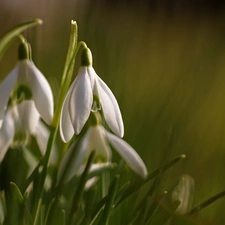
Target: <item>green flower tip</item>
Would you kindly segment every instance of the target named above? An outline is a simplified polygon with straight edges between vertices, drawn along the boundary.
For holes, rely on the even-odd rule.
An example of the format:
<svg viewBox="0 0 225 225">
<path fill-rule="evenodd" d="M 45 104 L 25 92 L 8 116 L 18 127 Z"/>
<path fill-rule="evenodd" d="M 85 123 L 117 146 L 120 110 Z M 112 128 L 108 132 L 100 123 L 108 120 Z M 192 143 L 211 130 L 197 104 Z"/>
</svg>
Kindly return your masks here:
<svg viewBox="0 0 225 225">
<path fill-rule="evenodd" d="M 185 159 L 187 157 L 185 156 L 187 155 L 184 154 L 180 155 L 181 160 L 182 159 Z"/>
<path fill-rule="evenodd" d="M 16 95 L 18 100 L 22 102 L 22 101 L 26 99 L 26 100 L 30 100 L 34 97 L 33 96 L 31 89 L 25 85 L 20 85 L 16 90 Z"/>
<path fill-rule="evenodd" d="M 27 43 L 25 42 L 21 42 L 23 43 L 20 43 L 18 50 L 18 59 L 21 60 L 29 59 L 29 47 Z"/>
<path fill-rule="evenodd" d="M 81 52 L 81 66 L 92 66 L 92 54 L 89 48 L 83 48 Z"/>
<path fill-rule="evenodd" d="M 100 116 L 99 112 L 93 111 L 92 110 L 89 118 L 89 125 L 93 126 L 97 126 L 101 124 L 102 122 L 101 116 Z"/>
</svg>

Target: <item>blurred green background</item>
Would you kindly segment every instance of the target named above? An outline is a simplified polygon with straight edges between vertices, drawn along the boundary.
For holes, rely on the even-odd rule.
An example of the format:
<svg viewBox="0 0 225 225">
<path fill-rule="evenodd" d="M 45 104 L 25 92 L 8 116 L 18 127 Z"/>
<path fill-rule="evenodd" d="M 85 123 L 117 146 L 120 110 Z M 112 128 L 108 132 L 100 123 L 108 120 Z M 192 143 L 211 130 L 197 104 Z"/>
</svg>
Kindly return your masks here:
<svg viewBox="0 0 225 225">
<path fill-rule="evenodd" d="M 79 40 L 85 41 L 91 50 L 94 58 L 94 67 L 99 76 L 106 82 L 116 96 L 122 111 L 125 127 L 125 134 L 124 139 L 134 147 L 143 159 L 150 171 L 179 154 L 186 154 L 187 158 L 170 170 L 169 176 L 164 185 L 165 191 L 184 173 L 188 173 L 194 177 L 196 186 L 194 204 L 198 204 L 209 197 L 225 189 L 225 44 L 225 11 L 223 5 L 217 5 L 217 1 L 208 2 L 200 1 L 129 1 L 54 0 L 19 0 L 0 0 L 0 37 L 9 29 L 21 22 L 40 17 L 44 21 L 43 25 L 29 30 L 24 35 L 32 44 L 34 62 L 47 77 L 56 95 L 63 68 L 68 43 L 71 20 L 76 20 L 79 28 Z M 225 224 L 224 210 L 225 206 L 225 199 L 221 199 L 201 212 L 201 217 L 216 224 Z M 0 79 L 3 79 L 16 63 L 18 43 L 14 43 L 2 60 L 0 66 Z M 173 139 L 172 145 L 170 139 L 172 133 Z M 79 66 L 78 59 L 75 66 Z"/>
</svg>

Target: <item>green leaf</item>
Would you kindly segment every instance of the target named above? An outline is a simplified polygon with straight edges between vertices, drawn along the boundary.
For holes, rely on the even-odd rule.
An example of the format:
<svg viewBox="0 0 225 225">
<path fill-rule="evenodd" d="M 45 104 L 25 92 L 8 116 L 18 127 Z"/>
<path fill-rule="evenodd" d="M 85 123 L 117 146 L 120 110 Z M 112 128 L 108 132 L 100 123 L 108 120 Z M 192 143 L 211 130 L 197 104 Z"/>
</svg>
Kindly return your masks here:
<svg viewBox="0 0 225 225">
<path fill-rule="evenodd" d="M 6 33 L 5 34 L 0 40 L 0 60 L 7 49 L 10 45 L 18 36 L 21 33 L 27 29 L 32 27 L 38 25 L 42 24 L 42 20 L 40 19 L 34 19 L 36 20 L 27 21 L 29 22 L 22 23 L 13 28 Z"/>
<path fill-rule="evenodd" d="M 14 196 L 15 196 L 15 198 L 19 203 L 23 203 L 24 201 L 23 195 L 21 193 L 18 187 L 15 183 L 11 182 L 10 181 L 10 186 Z"/>
<path fill-rule="evenodd" d="M 0 195 L 0 224 L 2 224 L 4 220 L 6 211 L 5 199 L 5 195 L 4 192 L 1 192 Z"/>
<path fill-rule="evenodd" d="M 208 223 L 201 221 L 198 220 L 194 218 L 186 216 L 180 215 L 175 214 L 170 211 L 169 210 L 162 207 L 160 207 L 156 214 L 152 219 L 151 222 L 146 224 L 147 225 L 156 225 L 160 224 L 165 225 L 209 225 Z"/>
<path fill-rule="evenodd" d="M 88 174 L 95 155 L 95 151 L 92 151 L 88 159 L 85 169 L 80 178 L 80 180 L 76 191 L 73 197 L 72 206 L 70 210 L 69 216 L 71 225 L 75 223 L 75 218 L 78 211 L 79 211 L 80 205 L 82 198 L 85 187 L 86 182 L 88 178 Z"/>
<path fill-rule="evenodd" d="M 124 187 L 123 186 L 122 190 L 119 190 L 117 195 L 116 198 L 116 206 L 117 206 L 130 196 L 132 195 L 142 188 L 146 183 L 160 175 L 164 173 L 174 165 L 184 159 L 185 159 L 186 156 L 182 154 L 178 156 L 166 164 L 160 167 L 149 173 L 148 177 L 143 181 L 134 182 L 130 183 Z"/>
<path fill-rule="evenodd" d="M 108 223 L 110 214 L 113 208 L 113 205 L 114 201 L 118 186 L 119 179 L 119 175 L 116 175 L 116 176 L 111 184 L 109 188 L 109 193 L 108 191 L 107 199 L 102 216 L 101 220 L 99 224 L 103 225 L 107 225 Z"/>
<path fill-rule="evenodd" d="M 195 215 L 199 213 L 199 212 L 213 203 L 221 198 L 225 196 L 225 191 L 223 191 L 209 198 L 200 204 L 195 207 L 189 212 L 188 211 L 187 215 Z"/>
<path fill-rule="evenodd" d="M 64 70 L 62 76 L 58 98 L 58 103 L 55 111 L 55 115 L 53 119 L 52 126 L 56 127 L 59 121 L 61 111 L 63 102 L 70 84 L 72 78 L 75 62 L 76 56 L 79 49 L 78 47 L 77 49 L 78 33 L 78 29 L 77 24 L 75 21 L 71 21 L 71 27 L 69 44 L 67 52 L 66 61 L 65 60 Z"/>
</svg>

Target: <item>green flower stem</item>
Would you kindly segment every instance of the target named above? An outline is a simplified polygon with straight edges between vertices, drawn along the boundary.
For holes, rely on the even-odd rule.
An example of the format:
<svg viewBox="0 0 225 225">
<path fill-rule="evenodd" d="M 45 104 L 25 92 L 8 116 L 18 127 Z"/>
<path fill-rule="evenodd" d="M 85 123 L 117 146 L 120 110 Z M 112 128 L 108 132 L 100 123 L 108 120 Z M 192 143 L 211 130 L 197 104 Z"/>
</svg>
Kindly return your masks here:
<svg viewBox="0 0 225 225">
<path fill-rule="evenodd" d="M 81 223 L 83 225 L 90 225 L 91 221 L 91 215 L 94 208 L 95 203 L 96 199 L 97 192 L 97 188 L 98 187 L 94 186 L 92 187 L 86 192 L 85 207 L 84 209 L 85 211 L 84 217 Z"/>
<path fill-rule="evenodd" d="M 82 175 L 81 176 L 80 181 L 78 185 L 77 189 L 73 198 L 72 206 L 69 213 L 69 217 L 68 225 L 72 225 L 75 224 L 75 218 L 77 213 L 79 209 L 80 204 L 84 190 L 85 186 L 88 176 L 89 171 L 95 155 L 95 151 L 92 151 L 92 152 L 89 157 L 84 171 Z"/>
<path fill-rule="evenodd" d="M 72 77 L 74 65 L 75 63 L 75 59 L 78 52 L 81 46 L 86 47 L 87 47 L 85 43 L 83 42 L 79 42 L 74 50 L 73 56 L 72 57 L 70 61 L 68 66 L 64 66 L 67 68 L 63 70 L 67 72 L 64 72 L 63 77 L 66 76 L 66 79 L 62 78 L 62 83 L 64 84 L 60 86 L 58 102 L 57 100 L 57 106 L 55 112 L 55 113 L 52 124 L 53 127 L 57 127 L 58 125 L 59 120 L 63 103 L 68 89 L 70 85 Z"/>
<path fill-rule="evenodd" d="M 105 205 L 101 220 L 99 224 L 100 225 L 107 225 L 108 223 L 109 218 L 110 214 L 111 211 L 113 207 L 113 203 L 115 198 L 118 187 L 119 179 L 119 175 L 116 175 L 116 176 L 111 185 L 108 192 L 106 205 Z"/>
<path fill-rule="evenodd" d="M 57 104 L 54 117 L 52 122 L 52 126 L 57 128 L 59 120 L 62 107 L 65 96 L 69 86 L 67 83 L 65 86 L 65 81 L 70 84 L 72 76 L 73 69 L 74 67 L 75 59 L 76 55 L 73 59 L 74 52 L 75 54 L 77 51 L 77 43 L 78 31 L 76 22 L 72 21 L 71 22 L 71 28 L 69 44 L 68 48 L 67 53 L 65 64 L 62 76 L 60 87 Z"/>
<path fill-rule="evenodd" d="M 39 180 L 37 184 L 37 188 L 35 191 L 33 201 L 33 207 L 32 212 L 33 212 L 35 216 L 35 218 L 38 213 L 38 206 L 40 199 L 42 199 L 44 189 L 44 185 L 47 174 L 49 160 L 50 158 L 52 148 L 56 138 L 57 132 L 57 128 L 51 128 L 51 130 L 48 142 L 47 147 L 46 153 L 43 159 L 39 165 L 38 166 L 35 172 L 37 172 L 33 175 L 38 174 L 38 169 L 42 168 L 42 170 L 40 174 Z M 35 180 L 35 175 L 34 178 Z"/>
<path fill-rule="evenodd" d="M 78 51 L 81 44 L 77 46 L 77 25 L 76 23 L 72 21 L 71 25 L 71 29 L 70 40 L 65 65 L 60 88 L 59 95 L 56 107 L 55 113 L 50 130 L 50 134 L 49 138 L 45 155 L 43 160 L 41 166 L 43 166 L 43 170 L 40 176 L 39 186 L 37 190 L 37 194 L 35 192 L 36 198 L 34 205 L 34 211 L 38 210 L 37 209 L 38 199 L 42 198 L 43 192 L 43 188 L 45 180 L 47 175 L 47 171 L 53 145 L 54 145 L 58 130 L 60 118 L 61 111 L 64 99 L 70 83 L 72 76 L 75 60 Z"/>
<path fill-rule="evenodd" d="M 69 85 L 67 83 L 66 87 L 64 84 L 65 79 L 68 83 L 71 81 L 71 74 L 68 78 L 68 71 L 72 71 L 76 55 L 78 50 L 77 49 L 77 26 L 76 22 L 72 21 L 71 24 L 71 29 L 69 45 L 66 60 L 63 74 L 59 93 L 59 98 L 57 103 L 54 117 L 52 123 L 52 127 L 49 129 L 51 129 L 46 151 L 44 158 L 38 165 L 33 172 L 28 180 L 26 187 L 27 185 L 28 187 L 29 183 L 34 179 L 32 179 L 37 173 L 38 169 L 42 166 L 44 167 L 41 175 L 42 177 L 40 183 L 41 183 L 40 188 L 42 190 L 46 176 L 52 148 L 55 141 L 58 130 L 59 123 L 61 110 L 66 93 Z M 71 59 L 73 59 L 73 62 L 71 62 Z"/>
<path fill-rule="evenodd" d="M 71 60 L 73 56 L 73 53 L 77 46 L 78 34 L 78 29 L 77 24 L 76 22 L 72 20 L 71 23 L 70 37 L 68 49 L 66 59 L 66 61 L 63 73 L 61 83 L 61 87 L 60 87 L 61 89 L 64 85 L 64 83 L 67 77 L 68 68 Z"/>
<path fill-rule="evenodd" d="M 34 26 L 39 25 L 43 23 L 41 19 L 36 19 L 34 20 L 19 24 L 19 25 L 13 28 L 7 32 L 6 32 L 4 36 L 0 38 L 0 61 L 5 52 L 11 44 L 18 36 L 22 32 Z M 21 36 L 18 37 L 21 39 Z"/>
<path fill-rule="evenodd" d="M 22 44 L 23 43 L 27 41 L 26 40 L 22 34 L 21 34 L 17 36 L 20 40 Z"/>
</svg>

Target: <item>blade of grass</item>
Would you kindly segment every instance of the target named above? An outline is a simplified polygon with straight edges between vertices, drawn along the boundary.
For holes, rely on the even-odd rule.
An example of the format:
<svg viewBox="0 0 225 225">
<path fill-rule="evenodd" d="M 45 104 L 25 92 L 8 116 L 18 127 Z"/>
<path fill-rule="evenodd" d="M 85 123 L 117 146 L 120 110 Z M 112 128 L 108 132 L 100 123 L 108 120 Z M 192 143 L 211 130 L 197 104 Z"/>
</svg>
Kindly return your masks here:
<svg viewBox="0 0 225 225">
<path fill-rule="evenodd" d="M 127 198 L 136 192 L 145 184 L 149 181 L 151 180 L 160 174 L 164 173 L 165 172 L 174 165 L 180 161 L 186 158 L 186 156 L 182 154 L 182 155 L 179 156 L 175 158 L 165 165 L 158 168 L 151 172 L 148 176 L 143 182 L 133 183 L 128 184 L 126 190 L 120 190 L 117 195 L 116 198 L 116 207 L 121 203 Z"/>
<path fill-rule="evenodd" d="M 191 215 L 192 216 L 197 214 L 202 210 L 216 201 L 221 198 L 225 196 L 225 191 L 223 191 L 213 196 L 200 204 L 195 207 L 187 213 L 187 215 Z"/>
<path fill-rule="evenodd" d="M 113 204 L 118 187 L 119 179 L 119 175 L 116 175 L 116 176 L 113 181 L 110 187 L 109 186 L 108 196 L 107 194 L 107 199 L 103 213 L 101 220 L 99 224 L 100 225 L 107 225 L 109 220 L 109 217 L 113 207 Z"/>
<path fill-rule="evenodd" d="M 88 176 L 89 171 L 93 160 L 94 159 L 95 151 L 93 151 L 89 157 L 84 171 L 82 175 L 81 176 L 80 181 L 79 183 L 76 191 L 73 198 L 73 201 L 70 212 L 69 211 L 69 216 L 70 220 L 69 225 L 71 225 L 75 223 L 75 218 L 80 206 L 80 202 L 82 198 L 85 186 Z"/>
</svg>

